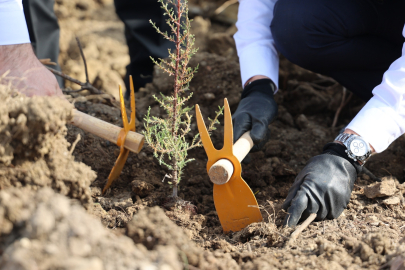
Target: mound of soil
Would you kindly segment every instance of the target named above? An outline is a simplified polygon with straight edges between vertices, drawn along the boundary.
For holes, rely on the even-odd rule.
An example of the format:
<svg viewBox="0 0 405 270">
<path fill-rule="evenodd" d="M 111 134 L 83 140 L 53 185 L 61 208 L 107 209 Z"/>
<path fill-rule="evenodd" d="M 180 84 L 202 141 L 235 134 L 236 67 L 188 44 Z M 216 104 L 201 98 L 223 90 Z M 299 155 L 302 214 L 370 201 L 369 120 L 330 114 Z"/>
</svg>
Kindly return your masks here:
<svg viewBox="0 0 405 270">
<path fill-rule="evenodd" d="M 87 214 L 81 205 L 47 188 L 41 188 L 36 192 L 22 188 L 11 188 L 0 192 L 0 250 L 2 254 L 0 261 L 0 269 L 24 269 L 28 270 L 39 269 L 84 269 L 88 270 L 149 269 L 183 269 L 177 257 L 177 250 L 170 246 L 160 246 L 151 252 L 143 246 L 134 244 L 129 237 L 118 235 L 102 226 L 100 222 Z"/>
<path fill-rule="evenodd" d="M 186 269 L 188 264 L 202 269 L 238 269 L 238 265 L 229 254 L 225 254 L 223 251 L 213 252 L 213 253 L 203 250 L 190 240 L 190 237 L 178 226 L 169 219 L 161 208 L 157 207 L 140 210 L 127 225 L 126 233 L 136 243 L 141 243 L 149 250 L 155 250 L 163 246 L 174 246 L 180 255 L 185 261 L 185 267 Z"/>
<path fill-rule="evenodd" d="M 50 187 L 59 193 L 79 200 L 83 205 L 88 205 L 91 201 L 89 185 L 95 179 L 96 175 L 89 166 L 75 161 L 72 155 L 73 149 L 69 149 L 70 144 L 65 138 L 67 132 L 66 119 L 70 118 L 73 106 L 57 97 L 38 97 L 28 98 L 15 92 L 8 86 L 0 84 L 0 98 L 2 102 L 0 109 L 0 190 L 12 187 L 25 187 L 35 190 L 41 187 Z"/>
</svg>

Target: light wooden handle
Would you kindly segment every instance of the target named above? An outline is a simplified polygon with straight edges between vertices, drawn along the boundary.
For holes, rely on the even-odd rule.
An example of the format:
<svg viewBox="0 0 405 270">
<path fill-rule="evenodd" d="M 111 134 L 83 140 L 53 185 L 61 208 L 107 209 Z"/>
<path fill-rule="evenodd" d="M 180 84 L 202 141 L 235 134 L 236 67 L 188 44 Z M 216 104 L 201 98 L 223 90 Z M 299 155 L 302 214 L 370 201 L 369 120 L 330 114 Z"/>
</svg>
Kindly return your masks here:
<svg viewBox="0 0 405 270">
<path fill-rule="evenodd" d="M 101 120 L 74 109 L 73 112 L 73 116 L 69 124 L 71 124 L 95 135 L 116 144 L 121 128 L 107 122 Z M 127 149 L 135 153 L 139 153 L 143 146 L 144 142 L 144 136 L 138 133 L 130 131 L 127 135 L 124 146 Z"/>
<path fill-rule="evenodd" d="M 208 173 L 211 181 L 216 184 L 221 185 L 227 183 L 231 177 L 234 171 L 234 168 L 231 162 L 227 159 L 219 159 L 216 163 L 212 165 Z M 250 130 L 241 136 L 235 143 L 233 146 L 233 153 L 240 163 L 249 152 L 254 145 L 252 140 L 250 136 Z"/>
</svg>

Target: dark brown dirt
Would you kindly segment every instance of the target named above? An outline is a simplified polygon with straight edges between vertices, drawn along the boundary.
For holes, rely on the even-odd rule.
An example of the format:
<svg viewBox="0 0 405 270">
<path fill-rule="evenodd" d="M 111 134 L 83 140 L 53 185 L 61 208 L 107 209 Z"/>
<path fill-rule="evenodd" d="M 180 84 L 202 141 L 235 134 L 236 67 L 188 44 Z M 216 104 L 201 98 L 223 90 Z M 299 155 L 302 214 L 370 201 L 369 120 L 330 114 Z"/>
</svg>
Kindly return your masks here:
<svg viewBox="0 0 405 270">
<path fill-rule="evenodd" d="M 65 110 L 48 99 L 24 100 L 20 105 L 15 97 L 9 99 L 19 105 L 18 110 L 10 106 L 1 107 L 0 139 L 7 135 L 11 139 L 0 145 L 6 154 L 1 154 L 0 185 L 0 262 L 21 266 L 17 269 L 32 269 L 26 261 L 38 263 L 38 269 L 54 269 L 56 259 L 61 269 L 130 269 L 153 266 L 157 269 L 403 269 L 405 245 L 404 236 L 405 222 L 404 205 L 404 137 L 402 136 L 383 153 L 372 157 L 365 166 L 379 178 L 387 176 L 395 183 L 391 193 L 372 199 L 366 198 L 364 188 L 376 184 L 365 174 L 359 175 L 348 207 L 338 219 L 312 223 L 292 245 L 287 243 L 292 229 L 281 227 L 284 216 L 281 206 L 295 177 L 309 158 L 320 153 L 324 144 L 333 140 L 339 130 L 347 125 L 365 103 L 354 97 L 342 111 L 335 128 L 330 128 L 342 96 L 342 87 L 329 78 L 306 71 L 281 58 L 280 89 L 276 96 L 279 107 L 279 116 L 271 125 L 272 137 L 261 152 L 251 153 L 251 163 L 242 165 L 243 177 L 255 193 L 264 218 L 264 222 L 252 224 L 240 232 L 223 234 L 215 209 L 212 194 L 212 185 L 206 173 L 206 155 L 202 148 L 192 150 L 189 156 L 196 159 L 186 167 L 184 180 L 180 184 L 179 196 L 183 200 L 197 206 L 190 211 L 182 211 L 186 208 L 167 207 L 171 190 L 164 175 L 170 173 L 159 165 L 146 145 L 140 154 L 130 154 L 120 177 L 103 197 L 101 191 L 118 154 L 118 147 L 72 126 L 68 126 L 66 140 L 71 143 L 82 135 L 72 155 L 56 163 L 51 153 L 63 148 L 66 154 L 68 143 L 63 139 Z M 114 15 L 112 1 L 89 1 L 57 1 L 62 30 L 61 48 L 64 71 L 73 76 L 83 73 L 72 33 L 80 32 L 85 50 L 94 63 L 97 72 L 110 93 L 117 93 L 117 81 L 102 74 L 118 73 L 122 78 L 127 58 L 122 25 Z M 199 64 L 199 71 L 189 86 L 194 93 L 190 105 L 199 104 L 205 118 L 213 118 L 218 107 L 223 105 L 223 99 L 227 98 L 234 112 L 240 99 L 241 87 L 238 63 L 232 38 L 235 26 L 196 16 L 193 26 L 201 51 L 192 60 L 192 66 Z M 173 80 L 155 69 L 154 81 L 136 94 L 137 104 L 137 131 L 141 133 L 143 116 L 150 105 L 153 115 L 161 116 L 165 113 L 152 98 L 152 94 L 170 93 Z M 74 106 L 79 110 L 117 125 L 123 126 L 119 110 L 101 98 L 97 100 L 77 97 Z M 23 135 L 10 136 L 18 130 L 18 117 L 19 113 L 10 113 L 12 109 L 17 111 L 31 104 L 50 104 L 46 115 L 54 115 L 55 119 L 32 118 L 32 124 L 26 124 L 30 141 L 24 145 Z M 26 173 L 21 177 L 16 177 L 19 166 L 41 162 L 40 176 L 47 172 L 47 182 L 38 184 Z M 193 1 L 196 13 L 208 14 L 224 1 Z M 42 212 L 51 212 L 52 227 L 43 222 L 38 227 L 47 232 L 41 236 L 32 233 L 32 227 Z M 87 215 L 80 206 L 44 187 L 52 187 L 55 192 L 86 202 L 88 206 L 87 212 L 99 219 L 104 227 Z M 55 200 L 70 210 L 59 219 L 52 209 Z M 221 148 L 223 128 L 219 127 L 211 136 L 216 148 Z M 44 134 L 30 127 L 48 125 L 36 123 L 59 123 Z M 71 249 L 78 240 L 81 246 L 91 246 L 90 250 L 78 255 Z M 70 245 L 67 229 L 82 232 Z M 59 183 L 63 183 L 72 190 L 84 190 L 90 186 L 89 193 L 67 192 Z M 55 246 L 64 251 L 57 254 L 47 252 Z M 34 152 L 25 156 L 25 145 Z M 198 131 L 193 122 L 191 136 Z M 76 10 L 73 17 L 65 16 L 72 10 Z M 79 167 L 90 177 L 79 174 Z M 66 260 L 72 256 L 74 263 L 68 264 Z M 28 110 L 24 114 L 30 123 Z"/>
</svg>

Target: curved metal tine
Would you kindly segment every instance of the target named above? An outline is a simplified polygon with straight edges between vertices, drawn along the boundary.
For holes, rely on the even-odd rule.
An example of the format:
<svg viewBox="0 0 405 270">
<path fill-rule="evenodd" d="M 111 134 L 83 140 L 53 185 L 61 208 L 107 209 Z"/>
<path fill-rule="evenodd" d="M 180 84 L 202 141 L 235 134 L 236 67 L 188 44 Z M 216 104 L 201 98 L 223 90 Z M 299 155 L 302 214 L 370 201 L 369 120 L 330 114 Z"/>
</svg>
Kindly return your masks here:
<svg viewBox="0 0 405 270">
<path fill-rule="evenodd" d="M 129 124 L 129 128 L 130 130 L 135 132 L 135 120 L 136 109 L 135 102 L 135 92 L 133 82 L 132 75 L 129 76 L 130 82 L 130 94 L 131 112 L 131 116 Z"/>
<path fill-rule="evenodd" d="M 125 104 L 123 96 L 122 89 L 121 85 L 119 85 L 120 101 L 120 105 L 122 117 L 124 130 L 127 131 L 129 130 L 128 118 L 127 117 L 126 111 Z"/>
<path fill-rule="evenodd" d="M 102 192 L 104 194 L 107 190 L 112 184 L 120 175 L 127 159 L 129 152 L 130 151 L 122 147 L 119 155 L 108 177 L 108 180 Z"/>
<path fill-rule="evenodd" d="M 196 108 L 196 114 L 197 124 L 203 146 L 208 157 L 212 152 L 217 151 L 214 147 L 211 140 L 208 132 L 205 125 L 200 109 L 199 105 L 197 103 Z"/>
<path fill-rule="evenodd" d="M 229 153 L 234 153 L 232 152 L 233 146 L 233 130 L 232 119 L 229 104 L 226 98 L 224 100 L 224 142 L 223 147 L 222 149 L 231 152 Z"/>
</svg>

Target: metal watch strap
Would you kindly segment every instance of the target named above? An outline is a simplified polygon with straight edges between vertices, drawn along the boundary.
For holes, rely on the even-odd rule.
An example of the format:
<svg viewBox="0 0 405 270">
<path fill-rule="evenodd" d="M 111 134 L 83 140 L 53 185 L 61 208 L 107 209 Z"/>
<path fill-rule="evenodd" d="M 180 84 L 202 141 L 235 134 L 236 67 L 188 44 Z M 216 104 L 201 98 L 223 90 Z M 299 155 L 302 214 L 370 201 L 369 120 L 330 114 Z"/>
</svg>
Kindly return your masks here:
<svg viewBox="0 0 405 270">
<path fill-rule="evenodd" d="M 355 161 L 359 162 L 360 165 L 364 165 L 364 164 L 370 155 L 370 151 L 367 156 L 365 160 L 359 159 L 357 156 L 357 160 L 355 156 L 350 156 L 354 154 L 349 150 L 349 145 L 347 145 L 348 141 L 350 142 L 352 137 L 360 137 L 354 134 L 342 133 L 335 138 L 335 141 L 339 141 L 343 143 L 343 145 L 347 148 L 346 152 L 351 159 L 352 157 Z M 368 146 L 368 148 L 370 148 L 369 144 L 363 139 L 362 139 Z"/>
<path fill-rule="evenodd" d="M 345 144 L 348 139 L 352 136 L 353 136 L 353 134 L 343 133 L 339 134 L 335 139 L 336 141 L 340 141 L 341 142 L 346 146 L 346 144 Z"/>
</svg>

